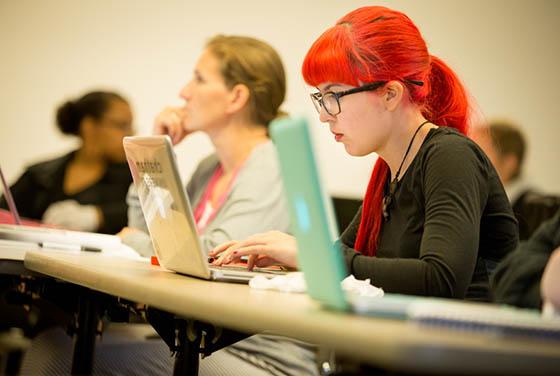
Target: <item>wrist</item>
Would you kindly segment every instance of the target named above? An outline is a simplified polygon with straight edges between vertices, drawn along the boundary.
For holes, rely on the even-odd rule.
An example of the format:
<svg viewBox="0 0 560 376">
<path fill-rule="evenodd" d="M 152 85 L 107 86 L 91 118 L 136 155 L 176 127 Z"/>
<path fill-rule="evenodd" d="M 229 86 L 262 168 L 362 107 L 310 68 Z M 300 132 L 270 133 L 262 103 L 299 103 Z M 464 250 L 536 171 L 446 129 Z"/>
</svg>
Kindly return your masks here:
<svg viewBox="0 0 560 376">
<path fill-rule="evenodd" d="M 97 225 L 95 230 L 98 230 L 104 226 L 104 217 L 103 212 L 99 206 L 94 206 L 96 218 L 96 221 Z"/>
</svg>

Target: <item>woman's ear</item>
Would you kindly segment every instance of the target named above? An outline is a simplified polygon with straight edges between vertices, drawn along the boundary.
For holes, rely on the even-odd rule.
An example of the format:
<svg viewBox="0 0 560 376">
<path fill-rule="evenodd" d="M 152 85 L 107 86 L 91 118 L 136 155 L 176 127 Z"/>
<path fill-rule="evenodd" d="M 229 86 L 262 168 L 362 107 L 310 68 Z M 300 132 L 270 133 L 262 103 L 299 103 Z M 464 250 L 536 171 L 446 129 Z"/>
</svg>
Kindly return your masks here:
<svg viewBox="0 0 560 376">
<path fill-rule="evenodd" d="M 81 121 L 79 127 L 78 134 L 83 138 L 91 137 L 95 129 L 96 123 L 95 125 L 95 120 L 90 116 L 85 116 Z"/>
<path fill-rule="evenodd" d="M 237 84 L 231 89 L 228 101 L 228 107 L 226 111 L 229 113 L 234 113 L 239 111 L 246 106 L 249 100 L 250 96 L 250 92 L 249 88 L 245 85 L 241 84 Z"/>
<path fill-rule="evenodd" d="M 383 96 L 385 108 L 389 111 L 394 111 L 398 107 L 401 102 L 403 98 L 404 92 L 404 87 L 402 83 L 398 81 L 391 81 L 386 84 Z"/>
</svg>

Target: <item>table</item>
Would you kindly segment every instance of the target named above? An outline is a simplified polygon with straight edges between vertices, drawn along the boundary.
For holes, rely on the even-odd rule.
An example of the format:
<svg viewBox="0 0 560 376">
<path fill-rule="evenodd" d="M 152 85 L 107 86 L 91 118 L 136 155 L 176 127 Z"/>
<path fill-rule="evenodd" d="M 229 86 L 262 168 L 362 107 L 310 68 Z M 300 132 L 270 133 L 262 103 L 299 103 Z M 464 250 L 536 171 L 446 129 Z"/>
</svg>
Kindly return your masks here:
<svg viewBox="0 0 560 376">
<path fill-rule="evenodd" d="M 178 315 L 249 333 L 269 332 L 289 336 L 328 347 L 347 357 L 391 370 L 448 374 L 452 373 L 519 374 L 551 374 L 560 368 L 560 342 L 459 332 L 450 330 L 420 327 L 405 321 L 359 316 L 342 312 L 334 312 L 323 309 L 306 295 L 254 290 L 245 285 L 206 281 L 174 273 L 142 261 L 106 256 L 99 254 L 31 251 L 25 255 L 25 265 L 28 269 L 100 292 L 137 302 L 141 302 Z"/>
</svg>

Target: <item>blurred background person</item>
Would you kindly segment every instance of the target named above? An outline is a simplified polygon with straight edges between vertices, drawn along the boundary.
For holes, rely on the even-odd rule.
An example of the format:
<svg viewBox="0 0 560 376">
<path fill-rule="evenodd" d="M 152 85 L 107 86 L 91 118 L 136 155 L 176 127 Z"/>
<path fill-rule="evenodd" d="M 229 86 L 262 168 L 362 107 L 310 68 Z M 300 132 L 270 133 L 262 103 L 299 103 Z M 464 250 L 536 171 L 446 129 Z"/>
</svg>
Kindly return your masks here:
<svg viewBox="0 0 560 376">
<path fill-rule="evenodd" d="M 508 121 L 491 121 L 485 126 L 481 126 L 473 129 L 472 137 L 484 151 L 492 162 L 505 189 L 519 224 L 520 240 L 525 240 L 530 237 L 543 221 L 553 216 L 560 207 L 560 196 L 545 194 L 536 188 L 524 173 L 524 163 L 527 152 L 527 143 L 525 135 L 517 125 Z"/>
<path fill-rule="evenodd" d="M 100 91 L 92 91 L 74 100 L 67 101 L 58 108 L 56 114 L 56 123 L 62 133 L 78 137 L 81 142 L 79 148 L 60 157 L 29 166 L 18 180 L 11 187 L 15 203 L 22 217 L 41 220 L 45 223 L 73 230 L 109 233 L 117 233 L 127 222 L 126 192 L 132 181 L 122 145 L 122 138 L 133 133 L 133 116 L 129 102 L 116 92 Z M 6 200 L 3 196 L 0 202 L 2 208 L 7 208 Z"/>
<path fill-rule="evenodd" d="M 503 184 L 509 199 L 513 206 L 524 194 L 531 190 L 530 185 L 522 173 L 527 147 L 526 139 L 520 128 L 512 123 L 507 121 L 492 121 L 486 126 L 477 127 L 473 129 L 473 138 L 485 152 L 494 166 Z"/>
</svg>

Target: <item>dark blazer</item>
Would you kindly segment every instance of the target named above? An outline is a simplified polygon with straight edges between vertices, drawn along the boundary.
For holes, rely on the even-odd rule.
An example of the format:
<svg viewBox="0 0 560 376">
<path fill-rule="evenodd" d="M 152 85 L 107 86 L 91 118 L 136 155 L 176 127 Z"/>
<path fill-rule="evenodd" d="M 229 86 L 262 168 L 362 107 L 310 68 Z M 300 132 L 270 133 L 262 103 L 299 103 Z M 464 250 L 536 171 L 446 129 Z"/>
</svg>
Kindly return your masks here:
<svg viewBox="0 0 560 376">
<path fill-rule="evenodd" d="M 501 303 L 527 308 L 541 308 L 542 302 L 540 291 L 540 282 L 546 265 L 553 251 L 560 246 L 560 210 L 558 210 L 554 217 L 543 223 L 528 241 L 520 243 L 519 247 L 501 262 L 496 269 L 491 282 L 494 301 Z"/>
</svg>

